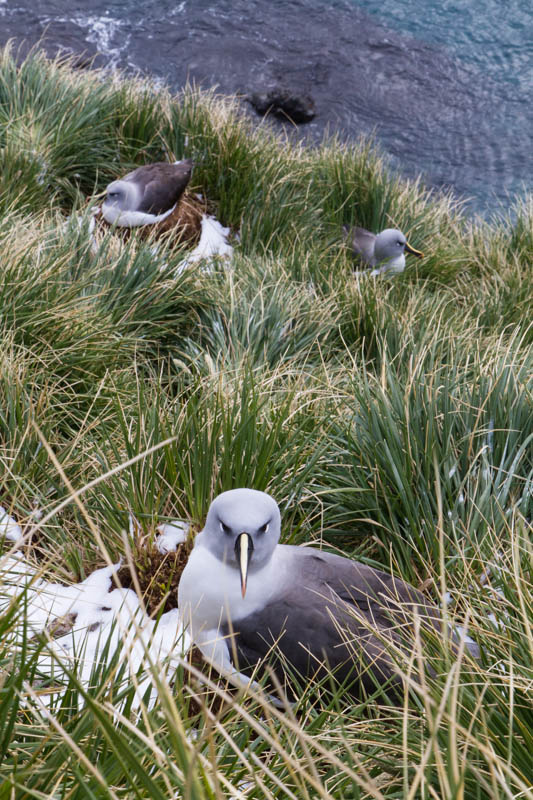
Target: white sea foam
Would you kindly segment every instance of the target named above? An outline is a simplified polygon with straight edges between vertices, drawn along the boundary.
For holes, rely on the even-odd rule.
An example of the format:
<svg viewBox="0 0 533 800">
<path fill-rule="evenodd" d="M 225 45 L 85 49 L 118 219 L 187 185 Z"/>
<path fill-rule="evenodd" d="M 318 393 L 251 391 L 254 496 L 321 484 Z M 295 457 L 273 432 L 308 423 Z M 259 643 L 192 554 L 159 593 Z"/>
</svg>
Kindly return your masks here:
<svg viewBox="0 0 533 800">
<path fill-rule="evenodd" d="M 87 40 L 95 45 L 98 51 L 110 57 L 111 63 L 116 63 L 124 50 L 127 49 L 130 39 L 130 35 L 125 35 L 120 31 L 124 24 L 121 20 L 116 19 L 107 15 L 101 16 L 90 15 L 86 16 L 78 15 L 72 19 L 77 25 L 88 30 L 87 36 Z"/>
<path fill-rule="evenodd" d="M 185 11 L 186 4 L 185 0 L 181 0 L 183 1 L 178 3 L 174 6 L 168 9 L 168 17 L 173 17 L 181 14 Z"/>
<path fill-rule="evenodd" d="M 42 18 L 43 25 L 60 22 L 69 25 L 73 24 L 87 31 L 85 38 L 87 42 L 94 44 L 98 52 L 108 57 L 110 66 L 116 66 L 123 52 L 127 51 L 132 35 L 124 32 L 124 21 L 108 15 L 76 14 L 68 17 L 56 17 L 46 16 Z"/>
</svg>

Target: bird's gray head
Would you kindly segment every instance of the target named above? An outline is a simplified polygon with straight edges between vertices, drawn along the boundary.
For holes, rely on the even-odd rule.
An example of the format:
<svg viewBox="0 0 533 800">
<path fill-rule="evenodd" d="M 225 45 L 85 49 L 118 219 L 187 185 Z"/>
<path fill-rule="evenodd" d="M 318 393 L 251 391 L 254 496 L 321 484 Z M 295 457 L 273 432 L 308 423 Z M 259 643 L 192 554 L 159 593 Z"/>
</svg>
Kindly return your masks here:
<svg viewBox="0 0 533 800">
<path fill-rule="evenodd" d="M 396 229 L 385 229 L 376 236 L 374 247 L 374 252 L 377 263 L 389 260 L 399 256 L 404 253 L 407 242 L 405 235 L 400 231 Z"/>
<path fill-rule="evenodd" d="M 419 257 L 424 256 L 421 252 L 411 247 L 408 243 L 404 234 L 399 229 L 385 229 L 376 236 L 374 247 L 374 252 L 376 264 L 385 262 L 403 255 L 406 251 Z"/>
<path fill-rule="evenodd" d="M 279 540 L 281 521 L 278 505 L 270 495 L 253 489 L 241 488 L 223 492 L 211 503 L 202 535 L 202 542 L 221 561 L 240 570 L 242 592 L 244 597 L 248 572 L 252 573 L 261 568 L 269 561 Z"/>
<path fill-rule="evenodd" d="M 106 198 L 103 204 L 102 209 L 104 213 L 115 212 L 118 214 L 125 211 L 135 210 L 138 206 L 139 202 L 139 190 L 136 184 L 125 179 L 120 179 L 109 184 L 106 190 Z"/>
</svg>

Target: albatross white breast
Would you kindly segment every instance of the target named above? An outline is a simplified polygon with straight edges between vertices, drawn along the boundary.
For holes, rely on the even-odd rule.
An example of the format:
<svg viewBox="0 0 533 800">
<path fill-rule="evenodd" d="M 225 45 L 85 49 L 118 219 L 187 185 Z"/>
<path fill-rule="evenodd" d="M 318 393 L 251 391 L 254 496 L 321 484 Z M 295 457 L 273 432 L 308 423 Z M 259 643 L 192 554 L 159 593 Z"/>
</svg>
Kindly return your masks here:
<svg viewBox="0 0 533 800">
<path fill-rule="evenodd" d="M 377 683 L 384 685 L 391 697 L 397 698 L 401 682 L 389 651 L 390 644 L 406 653 L 405 630 L 413 630 L 415 617 L 440 636 L 441 630 L 440 612 L 414 587 L 384 572 L 342 557 L 309 548 L 278 544 L 280 533 L 280 512 L 274 499 L 266 493 L 244 488 L 223 492 L 211 504 L 203 531 L 198 536 L 178 587 L 178 603 L 181 617 L 192 638 L 208 661 L 238 684 L 247 684 L 252 671 L 267 658 L 282 683 L 291 691 L 286 666 L 306 679 L 328 679 L 331 670 L 354 696 L 374 691 Z"/>
</svg>

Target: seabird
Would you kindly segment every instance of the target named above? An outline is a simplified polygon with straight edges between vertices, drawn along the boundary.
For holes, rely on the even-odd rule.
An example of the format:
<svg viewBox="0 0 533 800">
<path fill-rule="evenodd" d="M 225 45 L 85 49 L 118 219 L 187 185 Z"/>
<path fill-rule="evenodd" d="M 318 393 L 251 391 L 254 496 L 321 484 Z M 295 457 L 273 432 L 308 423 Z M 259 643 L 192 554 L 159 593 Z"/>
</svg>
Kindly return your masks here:
<svg viewBox="0 0 533 800">
<path fill-rule="evenodd" d="M 138 227 L 163 222 L 176 210 L 179 202 L 191 178 L 193 162 L 190 158 L 172 164 L 161 162 L 149 164 L 138 168 L 108 185 L 106 192 L 106 198 L 101 208 L 103 218 L 110 224 L 125 227 Z"/>
<path fill-rule="evenodd" d="M 238 685 L 249 685 L 251 674 L 266 658 L 291 697 L 290 672 L 297 673 L 305 680 L 329 680 L 331 673 L 356 697 L 375 691 L 377 681 L 392 698 L 399 699 L 402 683 L 389 652 L 391 644 L 407 654 L 405 629 L 413 630 L 415 616 L 440 636 L 442 630 L 440 611 L 428 602 L 420 591 L 387 573 L 344 557 L 307 547 L 278 544 L 281 524 L 279 507 L 270 495 L 253 489 L 241 488 L 222 493 L 211 503 L 203 531 L 197 537 L 178 587 L 178 605 L 182 621 L 207 661 Z"/>
<path fill-rule="evenodd" d="M 376 235 L 363 228 L 356 227 L 351 230 L 346 231 L 347 237 L 350 241 L 353 254 L 360 257 L 363 262 L 369 267 L 373 267 L 371 275 L 375 276 L 388 272 L 394 274 L 402 272 L 405 268 L 405 252 L 420 258 L 425 254 L 409 245 L 404 234 L 399 229 L 385 229 Z"/>
</svg>

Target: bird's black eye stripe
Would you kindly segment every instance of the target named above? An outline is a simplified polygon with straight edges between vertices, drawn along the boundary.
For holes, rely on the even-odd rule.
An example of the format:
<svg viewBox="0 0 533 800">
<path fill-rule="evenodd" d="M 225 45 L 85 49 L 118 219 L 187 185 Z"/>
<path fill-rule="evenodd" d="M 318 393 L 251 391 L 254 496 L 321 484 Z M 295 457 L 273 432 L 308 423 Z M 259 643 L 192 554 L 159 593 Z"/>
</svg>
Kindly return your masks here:
<svg viewBox="0 0 533 800">
<path fill-rule="evenodd" d="M 226 525 L 224 522 L 220 521 L 220 527 L 222 531 L 226 534 L 227 534 L 231 533 L 231 529 L 230 526 Z"/>
<path fill-rule="evenodd" d="M 258 528 L 257 532 L 260 534 L 266 533 L 269 527 L 269 522 L 266 523 Z"/>
</svg>

